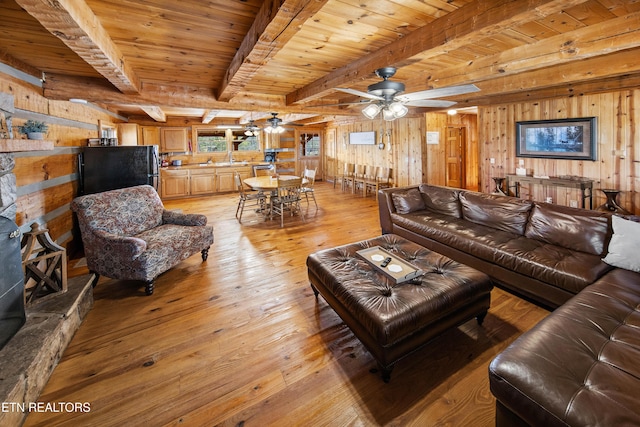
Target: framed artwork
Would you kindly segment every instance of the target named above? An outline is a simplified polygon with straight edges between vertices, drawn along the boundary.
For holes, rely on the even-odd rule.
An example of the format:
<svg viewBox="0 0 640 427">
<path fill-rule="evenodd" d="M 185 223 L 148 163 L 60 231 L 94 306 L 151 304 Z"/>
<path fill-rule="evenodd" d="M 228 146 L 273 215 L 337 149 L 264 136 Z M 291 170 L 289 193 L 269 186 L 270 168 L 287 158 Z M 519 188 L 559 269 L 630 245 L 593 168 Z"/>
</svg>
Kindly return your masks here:
<svg viewBox="0 0 640 427">
<path fill-rule="evenodd" d="M 375 138 L 375 134 L 374 130 L 369 132 L 353 132 L 349 134 L 349 143 L 353 145 L 375 145 L 376 143 Z"/>
<path fill-rule="evenodd" d="M 596 148 L 596 117 L 580 118 L 516 122 L 516 157 L 522 157 L 579 160 L 590 160 L 595 161 L 597 157 Z"/>
</svg>

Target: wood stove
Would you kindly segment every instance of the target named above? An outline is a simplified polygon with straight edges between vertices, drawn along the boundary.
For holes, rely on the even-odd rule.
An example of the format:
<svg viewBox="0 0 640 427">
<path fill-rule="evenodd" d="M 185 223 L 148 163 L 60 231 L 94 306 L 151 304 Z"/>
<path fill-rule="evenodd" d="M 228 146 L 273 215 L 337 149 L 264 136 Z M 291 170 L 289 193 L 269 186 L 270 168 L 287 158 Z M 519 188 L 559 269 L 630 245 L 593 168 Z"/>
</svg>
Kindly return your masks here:
<svg viewBox="0 0 640 427">
<path fill-rule="evenodd" d="M 2 274 L 0 274 L 0 350 L 11 339 L 24 324 L 26 320 L 24 301 L 24 277 L 22 269 L 21 250 L 21 233 L 14 221 L 0 215 L 0 266 L 2 266 Z"/>
</svg>

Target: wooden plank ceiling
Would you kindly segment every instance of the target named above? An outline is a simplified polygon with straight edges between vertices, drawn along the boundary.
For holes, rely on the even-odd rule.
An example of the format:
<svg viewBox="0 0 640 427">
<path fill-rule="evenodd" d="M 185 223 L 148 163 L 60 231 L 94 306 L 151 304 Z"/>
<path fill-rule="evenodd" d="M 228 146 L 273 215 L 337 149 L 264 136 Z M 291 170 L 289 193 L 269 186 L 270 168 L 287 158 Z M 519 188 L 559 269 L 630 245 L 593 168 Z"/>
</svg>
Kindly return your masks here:
<svg viewBox="0 0 640 427">
<path fill-rule="evenodd" d="M 125 116 L 147 116 L 162 122 L 169 116 L 232 117 L 241 122 L 266 116 L 269 112 L 290 113 L 314 123 L 341 115 L 359 115 L 361 107 L 325 106 L 329 104 L 358 101 L 357 97 L 336 91 L 334 87 L 344 87 L 366 92 L 367 86 L 380 80 L 373 71 L 386 65 L 399 68 L 393 79 L 405 83 L 407 92 L 472 83 L 480 88 L 479 92 L 447 98 L 465 107 L 638 87 L 640 79 L 640 2 L 629 0 L 475 0 L 265 0 L 166 1 L 155 0 L 0 0 L 0 62 L 38 77 L 44 75 L 43 94 L 50 99 L 82 98 Z M 412 112 L 421 113 L 429 110 L 412 107 Z"/>
</svg>

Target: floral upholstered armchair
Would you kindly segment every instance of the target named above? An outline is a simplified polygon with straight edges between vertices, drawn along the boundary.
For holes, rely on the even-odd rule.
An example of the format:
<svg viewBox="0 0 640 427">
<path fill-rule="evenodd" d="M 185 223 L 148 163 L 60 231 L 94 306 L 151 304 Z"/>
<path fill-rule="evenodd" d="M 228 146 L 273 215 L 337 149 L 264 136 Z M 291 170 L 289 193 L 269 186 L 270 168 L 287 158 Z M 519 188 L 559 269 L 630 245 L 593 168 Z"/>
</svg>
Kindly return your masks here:
<svg viewBox="0 0 640 427">
<path fill-rule="evenodd" d="M 207 216 L 196 214 L 183 214 L 165 210 L 163 204 L 154 188 L 148 185 L 132 187 L 77 197 L 71 204 L 71 208 L 77 215 L 88 268 L 93 273 L 116 279 L 144 281 L 146 295 L 151 295 L 154 290 L 154 281 L 156 277 L 197 252 L 201 252 L 203 261 L 208 258 L 208 250 L 213 241 L 213 228 L 207 225 Z"/>
</svg>

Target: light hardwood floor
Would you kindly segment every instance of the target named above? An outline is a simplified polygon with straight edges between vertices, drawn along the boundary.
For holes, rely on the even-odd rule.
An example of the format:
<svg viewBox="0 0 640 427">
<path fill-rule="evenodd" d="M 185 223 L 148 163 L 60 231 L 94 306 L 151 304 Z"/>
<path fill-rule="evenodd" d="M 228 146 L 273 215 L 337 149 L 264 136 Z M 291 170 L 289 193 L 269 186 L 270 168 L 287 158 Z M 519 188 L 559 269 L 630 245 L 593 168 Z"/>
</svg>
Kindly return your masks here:
<svg viewBox="0 0 640 427">
<path fill-rule="evenodd" d="M 114 426 L 134 425 L 229 426 L 373 426 L 377 425 L 418 426 L 494 426 L 494 400 L 489 389 L 487 369 L 491 360 L 514 339 L 549 313 L 500 289 L 493 289 L 491 308 L 482 328 L 473 320 L 447 332 L 396 365 L 389 385 L 382 381 L 371 356 L 321 297 L 317 302 L 308 283 L 305 260 L 311 252 L 380 235 L 376 198 L 344 193 L 329 183 L 317 182 L 318 211 L 311 202 L 305 222 L 288 216 L 283 230 L 276 220 L 266 222 L 253 212 L 246 212 L 242 225 L 235 220 L 236 194 L 165 202 L 167 208 L 206 214 L 214 228 L 215 242 L 205 263 L 196 254 L 157 279 L 154 296 L 145 296 L 143 288 L 134 283 L 101 278 L 95 290 L 95 304 L 60 361 L 41 396 L 39 402 L 89 402 L 89 413 L 32 413 L 25 425 Z M 70 262 L 70 275 L 87 272 Z"/>
</svg>

